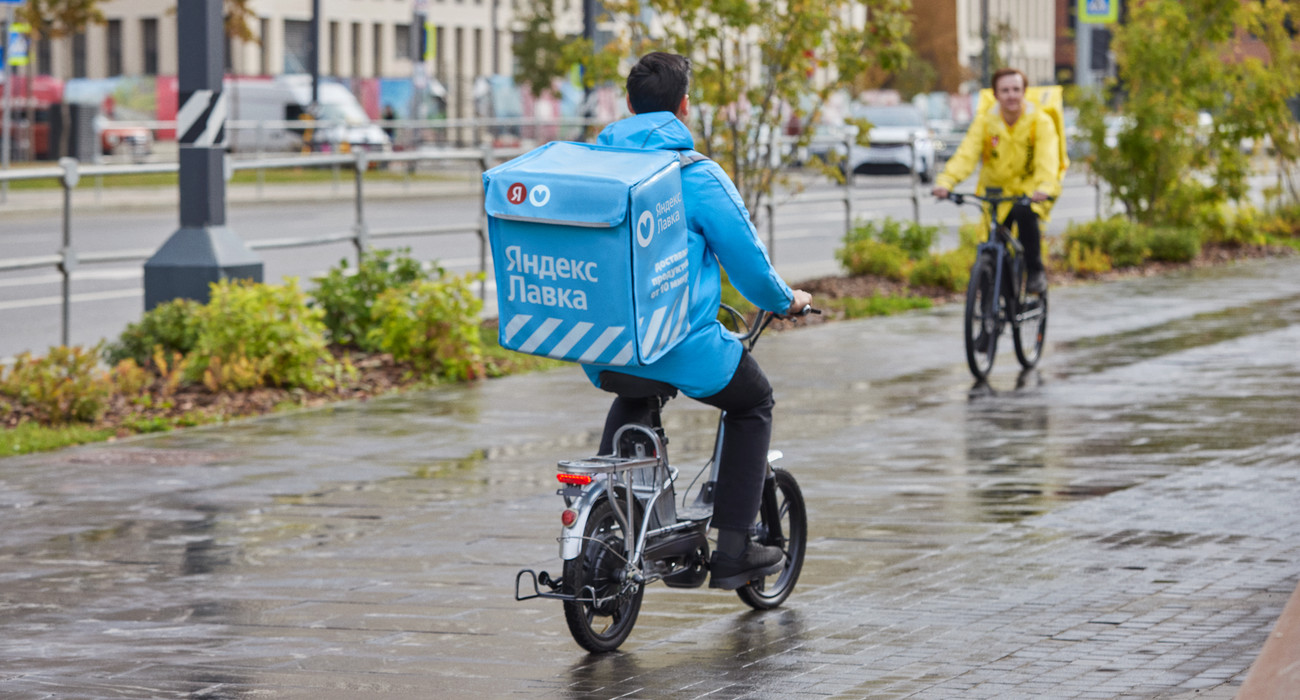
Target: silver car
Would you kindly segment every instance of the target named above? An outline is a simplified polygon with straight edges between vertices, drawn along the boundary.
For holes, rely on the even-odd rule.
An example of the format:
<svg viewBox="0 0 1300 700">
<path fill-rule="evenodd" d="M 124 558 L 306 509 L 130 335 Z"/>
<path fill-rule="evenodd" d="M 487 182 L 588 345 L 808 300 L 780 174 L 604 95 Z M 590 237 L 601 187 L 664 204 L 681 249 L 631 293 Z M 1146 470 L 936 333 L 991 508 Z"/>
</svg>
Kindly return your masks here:
<svg viewBox="0 0 1300 700">
<path fill-rule="evenodd" d="M 935 136 L 926 123 L 920 110 L 911 105 L 889 106 L 855 106 L 852 110 L 852 117 L 868 120 L 871 126 L 868 136 L 869 146 L 851 145 L 848 159 L 849 171 L 855 174 L 883 174 L 915 172 L 923 182 L 930 183 L 935 173 L 936 163 Z"/>
</svg>

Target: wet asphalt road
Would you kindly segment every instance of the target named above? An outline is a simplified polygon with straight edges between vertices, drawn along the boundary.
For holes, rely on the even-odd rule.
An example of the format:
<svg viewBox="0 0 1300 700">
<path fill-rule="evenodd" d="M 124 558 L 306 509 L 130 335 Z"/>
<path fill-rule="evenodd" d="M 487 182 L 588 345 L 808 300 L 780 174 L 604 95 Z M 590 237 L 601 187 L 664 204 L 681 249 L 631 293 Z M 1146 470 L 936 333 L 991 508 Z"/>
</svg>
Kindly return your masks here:
<svg viewBox="0 0 1300 700">
<path fill-rule="evenodd" d="M 824 326 L 764 337 L 756 352 L 778 391 L 775 446 L 803 487 L 810 512 L 810 550 L 799 587 L 784 608 L 760 615 L 724 591 L 649 589 L 636 627 L 621 653 L 588 657 L 570 640 L 558 602 L 513 600 L 513 578 L 518 568 L 556 569 L 559 498 L 554 495 L 554 461 L 591 453 L 607 401 L 573 368 L 0 462 L 0 694 L 7 698 L 496 697 L 599 698 L 994 698 L 1233 697 L 1300 575 L 1300 258 L 1053 290 L 1049 343 L 1040 371 L 1020 374 L 1007 340 L 989 386 L 973 390 L 961 351 L 959 307 Z M 714 415 L 698 404 L 678 399 L 667 410 L 675 464 L 699 464 L 711 444 Z"/>
</svg>

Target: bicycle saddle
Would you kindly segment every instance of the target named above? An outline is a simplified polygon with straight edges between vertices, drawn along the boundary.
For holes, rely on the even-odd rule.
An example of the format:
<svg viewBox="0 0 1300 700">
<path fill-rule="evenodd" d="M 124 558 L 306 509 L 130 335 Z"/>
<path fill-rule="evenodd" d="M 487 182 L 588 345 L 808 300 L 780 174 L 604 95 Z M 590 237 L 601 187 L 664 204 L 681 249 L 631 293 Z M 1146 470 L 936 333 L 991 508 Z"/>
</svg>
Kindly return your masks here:
<svg viewBox="0 0 1300 700">
<path fill-rule="evenodd" d="M 675 397 L 678 392 L 677 388 L 667 383 L 612 371 L 604 371 L 599 374 L 600 388 L 628 399 L 659 398 L 665 401 Z"/>
</svg>

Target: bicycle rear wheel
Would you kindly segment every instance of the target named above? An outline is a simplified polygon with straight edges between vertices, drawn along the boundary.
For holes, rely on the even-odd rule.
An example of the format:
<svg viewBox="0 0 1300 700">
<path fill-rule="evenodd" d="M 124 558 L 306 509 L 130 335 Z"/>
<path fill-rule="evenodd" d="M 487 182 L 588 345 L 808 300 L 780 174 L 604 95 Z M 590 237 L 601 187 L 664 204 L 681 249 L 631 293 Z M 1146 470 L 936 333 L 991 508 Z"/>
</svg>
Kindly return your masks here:
<svg viewBox="0 0 1300 700">
<path fill-rule="evenodd" d="M 994 260 L 989 255 L 981 255 L 972 267 L 968 286 L 964 320 L 965 348 L 969 368 L 977 381 L 985 380 L 993 365 L 999 331 L 997 320 L 999 293 L 996 285 Z"/>
<path fill-rule="evenodd" d="M 626 558 L 625 531 L 608 500 L 603 500 L 592 509 L 586 528 L 586 539 L 579 557 L 564 563 L 563 591 L 580 599 L 563 602 L 565 617 L 574 640 L 585 649 L 594 653 L 613 652 L 628 637 L 637 619 L 645 586 L 628 579 L 626 572 Z"/>
<path fill-rule="evenodd" d="M 1018 320 L 1013 329 L 1013 342 L 1017 357 L 1023 368 L 1028 369 L 1035 367 L 1041 357 L 1048 319 L 1048 296 L 1046 291 L 1038 294 L 1026 295 L 1017 315 Z"/>
<path fill-rule="evenodd" d="M 773 470 L 773 476 L 765 482 L 756 540 L 761 544 L 781 548 L 786 558 L 784 568 L 775 575 L 753 581 L 737 590 L 738 597 L 752 608 L 762 610 L 777 608 L 790 596 L 801 572 L 807 541 L 807 523 L 806 508 L 801 490 L 793 476 L 784 470 Z"/>
</svg>

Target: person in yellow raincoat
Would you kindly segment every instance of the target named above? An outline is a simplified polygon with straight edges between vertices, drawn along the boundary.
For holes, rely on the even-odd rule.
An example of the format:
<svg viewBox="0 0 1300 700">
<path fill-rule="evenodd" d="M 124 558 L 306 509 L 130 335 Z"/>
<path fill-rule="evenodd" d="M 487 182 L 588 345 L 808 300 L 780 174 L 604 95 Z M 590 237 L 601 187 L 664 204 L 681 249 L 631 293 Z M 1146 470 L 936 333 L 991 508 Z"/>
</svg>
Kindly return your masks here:
<svg viewBox="0 0 1300 700">
<path fill-rule="evenodd" d="M 1016 223 L 1019 239 L 1025 250 L 1028 275 L 1027 292 L 1038 293 L 1047 289 L 1046 275 L 1041 255 L 1041 221 L 1049 221 L 1051 201 L 1061 190 L 1061 148 L 1056 125 L 1046 111 L 1025 98 L 1027 80 L 1024 73 L 1014 68 L 1003 68 L 993 74 L 991 85 L 996 104 L 975 118 L 956 152 L 938 176 L 932 192 L 936 197 L 946 198 L 955 185 L 970 175 L 978 164 L 982 164 L 976 192 L 982 194 L 988 188 L 1001 188 L 1004 196 L 1028 195 L 1034 202 L 1029 206 L 1004 204 L 997 213 L 1000 220 Z"/>
</svg>

